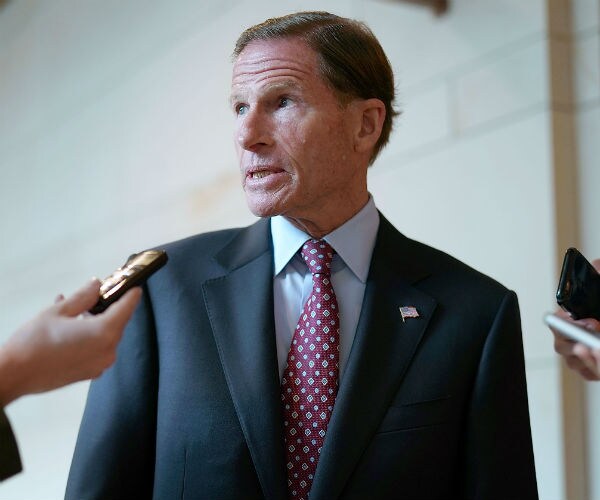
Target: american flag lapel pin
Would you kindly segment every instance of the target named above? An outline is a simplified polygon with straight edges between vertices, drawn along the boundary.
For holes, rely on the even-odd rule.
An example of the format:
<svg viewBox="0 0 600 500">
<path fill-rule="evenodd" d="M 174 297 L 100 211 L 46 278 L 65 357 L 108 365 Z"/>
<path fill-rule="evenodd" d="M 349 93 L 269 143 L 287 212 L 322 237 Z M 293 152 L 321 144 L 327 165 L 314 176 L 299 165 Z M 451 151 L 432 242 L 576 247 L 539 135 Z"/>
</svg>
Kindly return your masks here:
<svg viewBox="0 0 600 500">
<path fill-rule="evenodd" d="M 417 310 L 414 306 L 402 306 L 398 308 L 400 312 L 402 317 L 402 321 L 405 322 L 406 318 L 420 318 L 419 314 Z"/>
</svg>

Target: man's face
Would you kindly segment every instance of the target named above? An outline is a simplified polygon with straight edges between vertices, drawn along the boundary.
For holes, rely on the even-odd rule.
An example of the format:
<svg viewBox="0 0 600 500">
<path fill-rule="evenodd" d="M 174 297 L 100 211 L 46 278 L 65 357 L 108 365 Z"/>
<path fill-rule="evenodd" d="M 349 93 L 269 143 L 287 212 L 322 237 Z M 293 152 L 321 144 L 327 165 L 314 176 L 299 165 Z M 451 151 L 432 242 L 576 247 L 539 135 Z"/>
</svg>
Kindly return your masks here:
<svg viewBox="0 0 600 500">
<path fill-rule="evenodd" d="M 251 42 L 236 59 L 233 70 L 231 102 L 236 118 L 235 139 L 246 197 L 250 210 L 257 216 L 283 215 L 297 222 L 304 221 L 310 224 L 326 225 L 328 217 L 348 210 L 348 206 L 360 196 L 362 205 L 366 202 L 366 173 L 353 162 L 353 130 L 357 125 L 350 118 L 350 106 L 342 107 L 336 95 L 320 76 L 317 53 L 300 39 L 289 38 L 276 40 Z"/>
</svg>

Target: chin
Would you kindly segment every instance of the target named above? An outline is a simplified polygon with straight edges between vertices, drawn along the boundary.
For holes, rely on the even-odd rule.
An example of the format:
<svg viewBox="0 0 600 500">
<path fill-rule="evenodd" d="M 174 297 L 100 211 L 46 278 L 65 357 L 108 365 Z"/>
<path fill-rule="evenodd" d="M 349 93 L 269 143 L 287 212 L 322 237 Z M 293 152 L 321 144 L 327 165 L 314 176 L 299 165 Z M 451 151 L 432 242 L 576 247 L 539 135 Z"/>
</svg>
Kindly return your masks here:
<svg viewBox="0 0 600 500">
<path fill-rule="evenodd" d="M 277 215 L 279 215 L 279 211 L 276 210 L 274 206 L 270 204 L 262 203 L 247 199 L 247 203 L 248 207 L 252 214 L 258 217 L 264 218 L 265 217 L 271 217 Z"/>
</svg>

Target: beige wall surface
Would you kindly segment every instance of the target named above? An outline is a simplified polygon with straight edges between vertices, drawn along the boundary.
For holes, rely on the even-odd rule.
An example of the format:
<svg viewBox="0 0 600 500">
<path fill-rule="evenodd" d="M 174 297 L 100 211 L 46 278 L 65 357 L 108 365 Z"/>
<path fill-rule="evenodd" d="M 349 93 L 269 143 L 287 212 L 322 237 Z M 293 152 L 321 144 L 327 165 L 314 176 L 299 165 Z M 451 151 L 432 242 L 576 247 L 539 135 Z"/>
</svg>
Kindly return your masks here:
<svg viewBox="0 0 600 500">
<path fill-rule="evenodd" d="M 0 1 L 0 235 L 0 301 L 0 341 L 60 292 L 69 293 L 91 275 L 105 276 L 133 251 L 203 231 L 253 222 L 241 193 L 232 142 L 232 115 L 227 106 L 233 42 L 244 27 L 265 18 L 297 10 L 325 8 L 323 1 L 239 0 L 154 2 L 105 0 L 36 2 L 32 0 Z M 552 308 L 560 248 L 556 248 L 554 161 L 546 0 L 453 0 L 448 14 L 436 18 L 429 9 L 393 0 L 332 0 L 325 5 L 332 12 L 365 20 L 379 37 L 395 69 L 401 115 L 387 148 L 369 174 L 370 189 L 380 209 L 403 233 L 447 251 L 517 291 L 521 305 L 537 473 L 541 499 L 564 499 L 562 414 L 559 380 L 560 365 L 553 352 L 551 337 L 540 318 Z M 26 472 L 0 485 L 0 499 L 61 499 L 88 386 L 82 383 L 47 394 L 22 398 L 8 408 L 22 452 Z M 581 0 L 575 10 L 577 114 L 581 232 L 581 246 L 588 254 L 600 256 L 600 232 L 594 232 L 594 219 L 600 208 L 596 194 L 600 181 L 597 163 L 600 133 L 598 67 L 598 0 Z M 600 471 L 600 430 L 590 427 L 589 461 Z M 595 408 L 600 408 L 598 388 L 589 397 Z"/>
<path fill-rule="evenodd" d="M 575 103 L 574 110 L 577 133 L 578 181 L 578 202 L 581 232 L 580 245 L 583 253 L 591 257 L 600 258 L 600 65 L 600 1 L 590 1 L 575 3 L 574 16 L 575 31 L 572 38 L 574 47 L 574 58 L 577 68 L 575 72 Z M 587 470 L 589 474 L 589 499 L 600 500 L 600 418 L 600 383 L 590 383 L 586 385 L 587 407 Z"/>
</svg>

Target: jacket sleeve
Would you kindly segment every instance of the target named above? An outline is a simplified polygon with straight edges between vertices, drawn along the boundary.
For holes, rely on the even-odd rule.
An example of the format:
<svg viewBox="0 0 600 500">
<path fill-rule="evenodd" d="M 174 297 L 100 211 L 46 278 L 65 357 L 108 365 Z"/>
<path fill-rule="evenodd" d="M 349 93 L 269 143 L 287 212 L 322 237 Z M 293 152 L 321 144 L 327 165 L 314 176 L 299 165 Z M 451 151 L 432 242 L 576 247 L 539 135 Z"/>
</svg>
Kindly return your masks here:
<svg viewBox="0 0 600 500">
<path fill-rule="evenodd" d="M 464 498 L 486 500 L 514 498 L 525 500 L 538 499 L 529 415 L 521 329 L 517 298 L 514 292 L 508 292 L 500 306 L 484 346 L 472 394 L 466 426 Z"/>
<path fill-rule="evenodd" d="M 146 289 L 142 300 L 126 329 L 118 349 L 116 363 L 99 378 L 91 384 L 70 470 L 65 498 L 74 500 L 120 498 L 151 498 L 154 472 L 158 367 L 154 320 Z"/>
<path fill-rule="evenodd" d="M 22 466 L 16 441 L 7 417 L 2 409 L 0 409 L 0 480 L 4 480 L 22 471 Z"/>
</svg>

